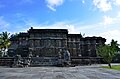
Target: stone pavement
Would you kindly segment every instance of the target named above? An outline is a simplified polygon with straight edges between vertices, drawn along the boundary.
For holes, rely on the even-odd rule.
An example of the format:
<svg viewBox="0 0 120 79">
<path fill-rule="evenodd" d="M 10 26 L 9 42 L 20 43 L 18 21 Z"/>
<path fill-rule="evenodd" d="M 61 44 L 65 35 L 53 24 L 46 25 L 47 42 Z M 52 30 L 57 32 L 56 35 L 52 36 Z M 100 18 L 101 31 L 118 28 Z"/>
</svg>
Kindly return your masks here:
<svg viewBox="0 0 120 79">
<path fill-rule="evenodd" d="M 68 67 L 35 67 L 19 68 L 6 68 L 0 67 L 0 79 L 120 79 L 120 71 L 115 70 L 111 70 L 98 67 L 100 66 L 93 65 L 91 66 L 84 66 Z"/>
</svg>

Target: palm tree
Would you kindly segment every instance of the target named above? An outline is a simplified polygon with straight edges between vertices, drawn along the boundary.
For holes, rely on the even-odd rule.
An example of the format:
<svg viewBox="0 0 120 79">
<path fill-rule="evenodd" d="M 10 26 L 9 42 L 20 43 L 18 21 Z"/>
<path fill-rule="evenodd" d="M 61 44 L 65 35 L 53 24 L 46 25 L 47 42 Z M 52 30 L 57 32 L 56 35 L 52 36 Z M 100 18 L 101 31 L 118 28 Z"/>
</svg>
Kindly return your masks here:
<svg viewBox="0 0 120 79">
<path fill-rule="evenodd" d="M 3 49 L 2 41 L 3 41 L 0 33 L 0 58 L 2 55 L 2 47 Z"/>
<path fill-rule="evenodd" d="M 2 32 L 0 35 L 0 48 L 3 52 L 3 56 L 7 55 L 7 52 L 6 51 L 10 45 L 9 37 L 10 33 L 6 32 Z"/>
</svg>

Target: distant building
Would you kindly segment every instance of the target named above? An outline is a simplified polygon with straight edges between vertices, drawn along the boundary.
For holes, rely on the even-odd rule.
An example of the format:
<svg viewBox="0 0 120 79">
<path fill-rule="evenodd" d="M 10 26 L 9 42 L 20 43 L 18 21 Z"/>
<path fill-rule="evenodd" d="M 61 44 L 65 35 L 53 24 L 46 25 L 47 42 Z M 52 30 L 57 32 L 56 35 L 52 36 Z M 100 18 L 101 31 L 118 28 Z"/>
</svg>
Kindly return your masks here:
<svg viewBox="0 0 120 79">
<path fill-rule="evenodd" d="M 10 47 L 9 48 L 9 56 L 13 57 L 15 54 L 19 54 L 23 57 L 28 57 L 31 53 L 32 55 L 32 57 L 57 57 L 60 50 L 61 49 L 68 49 L 69 53 L 70 51 L 71 58 L 78 57 L 97 57 L 96 53 L 96 49 L 99 45 L 103 45 L 105 43 L 106 39 L 101 37 L 82 37 L 82 35 L 80 34 L 68 34 L 68 30 L 66 29 L 33 29 L 31 26 L 31 30 L 30 28 L 27 33 L 20 33 L 17 35 L 12 37 L 11 39 L 11 43 L 12 43 Z"/>
</svg>

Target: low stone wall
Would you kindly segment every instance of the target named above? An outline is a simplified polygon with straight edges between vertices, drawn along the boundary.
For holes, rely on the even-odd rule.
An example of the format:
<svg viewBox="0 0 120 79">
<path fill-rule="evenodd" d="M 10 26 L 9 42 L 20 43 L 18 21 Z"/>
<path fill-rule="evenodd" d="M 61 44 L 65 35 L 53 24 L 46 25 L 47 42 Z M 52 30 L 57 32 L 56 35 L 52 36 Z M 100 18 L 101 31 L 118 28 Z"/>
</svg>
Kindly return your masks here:
<svg viewBox="0 0 120 79">
<path fill-rule="evenodd" d="M 28 66 L 58 66 L 59 64 L 59 62 L 58 57 L 32 57 L 30 60 L 30 65 Z M 85 57 L 87 58 L 83 57 L 85 58 L 82 57 L 80 58 L 71 58 L 71 65 L 77 66 L 78 65 L 89 65 L 94 64 L 103 63 L 102 59 L 100 58 L 92 58 L 88 57 L 90 58 Z M 5 58 L 0 58 L 0 66 L 12 66 L 14 63 L 14 58 L 12 57 L 3 57 Z M 23 58 L 21 59 L 23 60 L 27 60 L 29 59 L 25 57 Z M 60 62 L 63 63 L 63 62 L 64 61 Z"/>
<path fill-rule="evenodd" d="M 85 57 L 87 58 L 72 58 L 71 60 L 71 64 L 78 65 L 85 65 L 98 64 L 103 63 L 101 61 L 103 60 L 100 58 L 89 58 Z"/>
<path fill-rule="evenodd" d="M 11 66 L 13 64 L 14 60 L 14 58 L 12 57 L 4 57 L 0 58 L 0 66 Z"/>
<path fill-rule="evenodd" d="M 56 57 L 32 57 L 31 60 L 31 66 L 54 66 L 58 64 L 58 58 Z"/>
</svg>

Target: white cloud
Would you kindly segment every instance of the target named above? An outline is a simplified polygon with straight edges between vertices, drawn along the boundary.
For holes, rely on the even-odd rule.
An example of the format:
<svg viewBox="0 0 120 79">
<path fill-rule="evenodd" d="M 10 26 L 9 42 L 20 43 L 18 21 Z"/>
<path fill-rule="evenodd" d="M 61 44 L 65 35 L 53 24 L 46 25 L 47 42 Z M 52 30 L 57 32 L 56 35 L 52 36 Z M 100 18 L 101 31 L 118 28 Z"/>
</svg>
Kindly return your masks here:
<svg viewBox="0 0 120 79">
<path fill-rule="evenodd" d="M 111 2 L 108 0 L 93 0 L 93 4 L 102 11 L 104 12 L 108 11 L 112 9 Z"/>
<path fill-rule="evenodd" d="M 120 6 L 120 0 L 113 0 L 115 5 Z"/>
<path fill-rule="evenodd" d="M 111 25 L 115 24 L 113 25 L 118 24 L 120 24 L 120 12 L 118 12 L 118 14 L 114 17 L 107 16 L 103 16 L 103 20 L 100 24 L 104 25 L 105 27 Z M 115 27 L 115 26 L 114 25 L 114 27 Z"/>
<path fill-rule="evenodd" d="M 3 16 L 0 16 L 0 29 L 6 29 L 10 24 L 9 23 L 5 21 Z"/>
<path fill-rule="evenodd" d="M 49 5 L 46 6 L 53 11 L 55 11 L 57 10 L 53 7 Z"/>
<path fill-rule="evenodd" d="M 117 17 L 120 18 L 120 12 L 119 10 Z"/>
<path fill-rule="evenodd" d="M 49 25 L 45 24 L 36 24 L 29 22 L 28 22 L 25 24 L 30 26 L 28 27 L 32 27 L 36 29 L 68 29 L 69 33 L 74 33 L 72 34 L 80 33 L 79 29 L 78 29 L 73 25 L 75 24 L 71 24 L 66 22 L 57 22 L 53 24 Z M 23 28 L 26 30 L 28 30 L 28 28 Z"/>
<path fill-rule="evenodd" d="M 47 7 L 53 11 L 56 11 L 55 7 L 59 6 L 63 4 L 64 0 L 46 0 L 47 4 Z"/>
<path fill-rule="evenodd" d="M 120 37 L 119 39 L 120 35 L 120 30 L 108 30 L 108 31 L 101 33 L 100 32 L 100 36 L 101 36 L 107 39 L 107 43 L 106 41 L 107 44 L 111 42 L 112 39 L 117 40 L 120 45 Z"/>
<path fill-rule="evenodd" d="M 120 0 L 93 0 L 93 2 L 94 6 L 98 8 L 99 9 L 104 12 L 114 9 L 116 7 L 120 7 Z"/>
<path fill-rule="evenodd" d="M 106 25 L 112 24 L 114 21 L 114 19 L 108 16 L 104 16 L 103 24 Z"/>
</svg>

